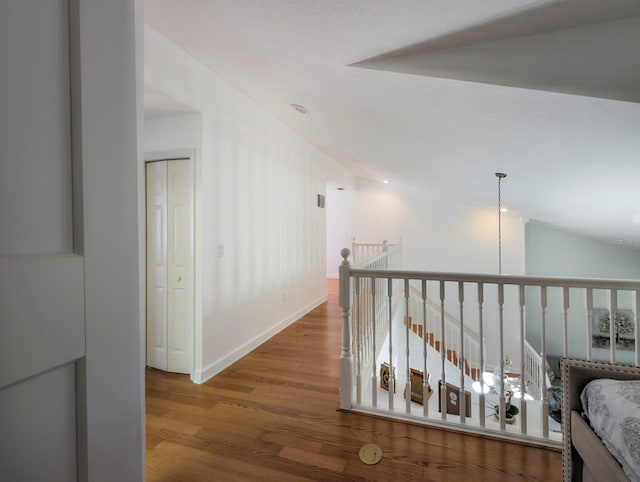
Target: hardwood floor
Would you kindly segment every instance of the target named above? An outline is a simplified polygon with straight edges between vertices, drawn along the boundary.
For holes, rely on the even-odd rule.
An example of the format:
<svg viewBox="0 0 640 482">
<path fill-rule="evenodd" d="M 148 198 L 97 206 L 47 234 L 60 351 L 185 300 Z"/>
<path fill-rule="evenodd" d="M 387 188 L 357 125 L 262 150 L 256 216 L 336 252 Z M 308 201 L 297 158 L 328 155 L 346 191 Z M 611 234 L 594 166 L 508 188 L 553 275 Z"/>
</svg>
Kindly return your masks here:
<svg viewBox="0 0 640 482">
<path fill-rule="evenodd" d="M 205 384 L 193 385 L 186 375 L 171 374 L 151 369 L 146 374 L 147 481 L 422 481 L 459 481 L 474 480 L 511 481 L 524 480 L 561 481 L 561 452 L 552 451 L 338 411 L 338 363 L 340 339 L 340 313 L 337 304 L 337 281 L 329 280 L 329 301 L 316 309 Z M 369 467 L 358 460 L 358 450 L 364 443 L 376 443 L 384 450 L 384 456 L 379 464 Z"/>
</svg>

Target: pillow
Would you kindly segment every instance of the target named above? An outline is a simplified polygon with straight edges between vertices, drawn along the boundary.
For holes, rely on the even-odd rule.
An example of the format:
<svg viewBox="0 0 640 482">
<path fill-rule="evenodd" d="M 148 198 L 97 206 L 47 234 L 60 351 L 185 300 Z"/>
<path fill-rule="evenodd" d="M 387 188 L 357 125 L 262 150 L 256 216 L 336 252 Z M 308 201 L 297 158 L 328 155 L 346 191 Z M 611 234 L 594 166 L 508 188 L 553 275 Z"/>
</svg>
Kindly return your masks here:
<svg viewBox="0 0 640 482">
<path fill-rule="evenodd" d="M 624 381 L 605 379 L 597 379 L 590 382 L 586 385 L 581 395 L 582 407 L 592 429 L 602 440 L 606 447 L 622 466 L 628 477 L 634 481 L 640 481 L 640 381 Z"/>
</svg>

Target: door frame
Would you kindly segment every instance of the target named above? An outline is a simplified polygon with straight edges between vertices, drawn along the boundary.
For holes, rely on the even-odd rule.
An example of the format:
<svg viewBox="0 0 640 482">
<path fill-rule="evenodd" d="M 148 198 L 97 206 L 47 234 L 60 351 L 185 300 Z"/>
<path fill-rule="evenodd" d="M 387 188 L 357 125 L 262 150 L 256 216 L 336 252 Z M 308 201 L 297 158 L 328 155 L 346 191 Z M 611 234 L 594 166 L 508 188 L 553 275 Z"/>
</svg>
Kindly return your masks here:
<svg viewBox="0 0 640 482">
<path fill-rule="evenodd" d="M 189 326 L 190 350 L 190 379 L 197 383 L 194 377 L 199 352 L 198 345 L 198 327 L 201 327 L 201 280 L 200 259 L 201 253 L 199 221 L 200 203 L 198 186 L 199 170 L 196 160 L 196 149 L 177 149 L 174 150 L 148 152 L 144 154 L 143 174 L 144 178 L 144 192 L 141 198 L 141 208 L 144 215 L 141 219 L 140 231 L 143 237 L 142 250 L 140 257 L 142 261 L 142 273 L 144 273 L 143 298 L 141 303 L 142 317 L 144 325 L 144 352 L 143 363 L 146 368 L 147 355 L 146 351 L 147 323 L 147 270 L 146 201 L 147 190 L 146 185 L 146 163 L 168 160 L 182 160 L 187 159 L 192 163 L 194 181 L 193 218 L 193 280 L 193 317 Z"/>
</svg>

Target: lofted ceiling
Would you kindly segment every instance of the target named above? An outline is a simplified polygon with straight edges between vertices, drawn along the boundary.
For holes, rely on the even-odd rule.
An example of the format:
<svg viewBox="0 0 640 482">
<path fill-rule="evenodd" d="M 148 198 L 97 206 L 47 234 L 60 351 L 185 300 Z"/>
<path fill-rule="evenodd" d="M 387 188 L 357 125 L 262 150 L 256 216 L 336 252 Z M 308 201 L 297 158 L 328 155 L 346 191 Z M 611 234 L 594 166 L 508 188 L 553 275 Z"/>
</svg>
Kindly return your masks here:
<svg viewBox="0 0 640 482">
<path fill-rule="evenodd" d="M 640 2 L 632 0 L 361 0 L 145 0 L 145 21 L 357 175 L 376 181 L 387 179 L 396 189 L 419 190 L 464 199 L 480 205 L 496 204 L 496 170 L 510 175 L 503 183 L 503 197 L 510 209 L 521 215 L 604 240 L 619 239 L 624 246 L 640 247 Z M 145 93 L 146 116 L 153 117 L 171 112 L 171 103 L 156 91 Z M 290 108 L 292 102 L 310 109 L 303 115 Z"/>
</svg>

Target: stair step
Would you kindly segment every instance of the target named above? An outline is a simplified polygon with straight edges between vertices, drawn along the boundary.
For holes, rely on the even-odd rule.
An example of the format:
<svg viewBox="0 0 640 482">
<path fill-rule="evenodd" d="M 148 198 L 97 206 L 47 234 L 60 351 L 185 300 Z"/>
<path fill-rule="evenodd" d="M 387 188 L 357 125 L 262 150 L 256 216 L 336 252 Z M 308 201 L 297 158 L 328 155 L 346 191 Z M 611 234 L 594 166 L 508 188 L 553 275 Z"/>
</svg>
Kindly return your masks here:
<svg viewBox="0 0 640 482">
<path fill-rule="evenodd" d="M 458 357 L 456 351 L 451 349 L 447 349 L 447 359 L 451 362 L 456 366 L 458 366 Z"/>
<path fill-rule="evenodd" d="M 464 361 L 464 370 L 466 375 L 470 377 L 475 381 L 479 381 L 481 372 L 479 368 L 471 368 L 466 359 Z M 426 334 L 427 343 L 437 351 L 440 351 L 440 341 L 435 339 L 435 335 L 432 331 Z M 420 338 L 423 338 L 423 326 L 419 324 L 412 324 L 412 318 L 408 316 L 409 326 L 415 334 L 416 333 Z M 456 351 L 448 348 L 447 353 L 447 360 L 456 366 L 458 366 L 458 357 Z M 405 327 L 407 324 L 407 318 L 405 315 L 404 321 Z"/>
</svg>

